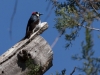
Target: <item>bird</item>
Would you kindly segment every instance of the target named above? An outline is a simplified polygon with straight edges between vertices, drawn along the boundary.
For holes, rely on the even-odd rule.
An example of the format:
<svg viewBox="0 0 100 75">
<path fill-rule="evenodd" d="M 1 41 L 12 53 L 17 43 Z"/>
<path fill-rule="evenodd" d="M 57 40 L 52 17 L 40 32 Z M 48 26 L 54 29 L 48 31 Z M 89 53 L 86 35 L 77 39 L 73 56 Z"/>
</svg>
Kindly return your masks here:
<svg viewBox="0 0 100 75">
<path fill-rule="evenodd" d="M 42 14 L 38 12 L 33 12 L 29 19 L 27 24 L 25 37 L 21 40 L 23 40 L 30 37 L 32 33 L 36 31 L 38 28 L 39 30 L 40 22 L 41 24 L 40 16 L 44 14 Z"/>
</svg>

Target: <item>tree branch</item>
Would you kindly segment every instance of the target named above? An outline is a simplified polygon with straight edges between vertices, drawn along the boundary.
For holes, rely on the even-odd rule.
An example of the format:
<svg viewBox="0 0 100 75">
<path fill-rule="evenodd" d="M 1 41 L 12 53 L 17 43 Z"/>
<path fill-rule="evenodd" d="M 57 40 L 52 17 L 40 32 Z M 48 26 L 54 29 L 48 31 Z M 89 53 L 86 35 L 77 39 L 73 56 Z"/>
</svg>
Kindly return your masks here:
<svg viewBox="0 0 100 75">
<path fill-rule="evenodd" d="M 76 4 L 82 9 L 85 11 L 87 11 L 87 8 L 83 7 L 77 0 L 75 0 Z"/>
<path fill-rule="evenodd" d="M 91 6 L 98 15 L 99 15 L 99 14 L 93 5 L 91 1 L 89 1 L 89 2 Z"/>
<path fill-rule="evenodd" d="M 19 0 L 16 0 L 15 3 L 14 10 L 11 18 L 9 31 L 10 37 L 12 40 L 12 25 L 14 17 L 16 12 L 18 1 Z"/>
<path fill-rule="evenodd" d="M 75 73 L 76 68 L 77 67 L 75 67 L 71 74 L 69 75 L 73 75 L 74 71 Z"/>
<path fill-rule="evenodd" d="M 77 25 L 81 26 L 85 28 L 89 28 L 87 29 L 93 30 L 100 31 L 100 29 L 95 28 L 83 25 L 79 24 Z"/>
</svg>

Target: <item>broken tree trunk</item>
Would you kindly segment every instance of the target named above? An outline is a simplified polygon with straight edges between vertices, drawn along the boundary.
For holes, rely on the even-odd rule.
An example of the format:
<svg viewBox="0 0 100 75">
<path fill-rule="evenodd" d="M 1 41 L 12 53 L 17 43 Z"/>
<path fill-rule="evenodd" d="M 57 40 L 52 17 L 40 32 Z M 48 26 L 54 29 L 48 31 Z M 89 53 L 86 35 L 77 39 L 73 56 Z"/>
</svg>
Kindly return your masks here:
<svg viewBox="0 0 100 75">
<path fill-rule="evenodd" d="M 2 55 L 0 57 L 0 75 L 42 75 L 52 66 L 53 54 L 53 53 L 50 46 L 44 38 L 39 35 L 40 34 L 45 30 L 49 27 L 48 26 L 47 22 L 43 22 L 42 24 L 41 22 L 42 27 L 34 33 L 33 33 L 29 39 L 26 39 L 19 42 L 12 47 Z"/>
</svg>

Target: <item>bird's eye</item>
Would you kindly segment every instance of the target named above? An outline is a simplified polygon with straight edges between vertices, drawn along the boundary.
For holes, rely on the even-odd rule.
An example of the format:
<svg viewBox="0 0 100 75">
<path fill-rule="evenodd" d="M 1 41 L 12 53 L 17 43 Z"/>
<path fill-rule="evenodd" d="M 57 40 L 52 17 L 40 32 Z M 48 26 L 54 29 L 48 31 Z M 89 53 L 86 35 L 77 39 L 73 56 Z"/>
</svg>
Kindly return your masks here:
<svg viewBox="0 0 100 75">
<path fill-rule="evenodd" d="M 35 13 L 38 14 L 38 12 Z"/>
<path fill-rule="evenodd" d="M 39 12 L 33 12 L 32 15 L 34 15 L 38 14 L 39 16 Z"/>
</svg>

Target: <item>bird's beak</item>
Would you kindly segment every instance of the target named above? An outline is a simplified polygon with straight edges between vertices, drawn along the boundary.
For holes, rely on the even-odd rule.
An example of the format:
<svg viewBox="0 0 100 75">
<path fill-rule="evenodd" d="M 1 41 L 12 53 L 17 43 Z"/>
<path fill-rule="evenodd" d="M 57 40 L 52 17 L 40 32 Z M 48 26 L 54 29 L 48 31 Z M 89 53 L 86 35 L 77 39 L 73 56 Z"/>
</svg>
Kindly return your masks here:
<svg viewBox="0 0 100 75">
<path fill-rule="evenodd" d="M 39 15 L 44 15 L 40 13 Z"/>
</svg>

